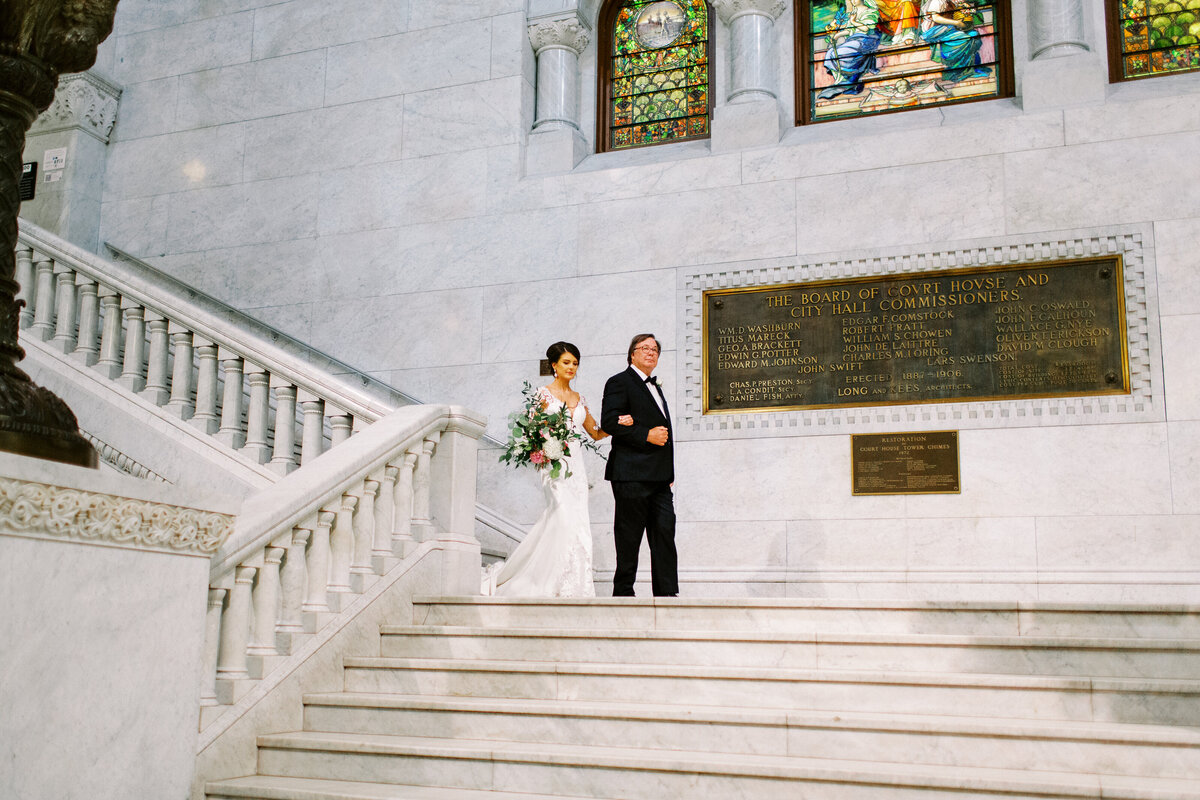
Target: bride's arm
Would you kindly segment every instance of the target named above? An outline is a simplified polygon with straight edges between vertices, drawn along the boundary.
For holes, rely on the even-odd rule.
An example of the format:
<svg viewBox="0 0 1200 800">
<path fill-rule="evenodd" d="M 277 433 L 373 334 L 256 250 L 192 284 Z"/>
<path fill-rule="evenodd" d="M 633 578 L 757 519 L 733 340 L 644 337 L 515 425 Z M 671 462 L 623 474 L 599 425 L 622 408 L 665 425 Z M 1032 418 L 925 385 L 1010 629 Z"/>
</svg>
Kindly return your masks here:
<svg viewBox="0 0 1200 800">
<path fill-rule="evenodd" d="M 607 437 L 610 435 L 599 427 L 589 411 L 584 422 L 584 430 L 595 440 L 599 440 Z M 631 415 L 621 415 L 618 419 L 618 424 L 624 426 L 633 426 L 633 420 Z"/>
</svg>

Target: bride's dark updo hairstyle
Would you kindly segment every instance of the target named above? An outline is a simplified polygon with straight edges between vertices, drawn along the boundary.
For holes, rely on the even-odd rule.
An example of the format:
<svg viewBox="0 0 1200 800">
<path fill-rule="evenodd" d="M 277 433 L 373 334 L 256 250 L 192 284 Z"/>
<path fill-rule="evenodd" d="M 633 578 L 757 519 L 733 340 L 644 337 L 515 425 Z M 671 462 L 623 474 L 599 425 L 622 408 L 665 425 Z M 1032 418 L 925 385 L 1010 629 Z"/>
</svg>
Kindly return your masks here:
<svg viewBox="0 0 1200 800">
<path fill-rule="evenodd" d="M 552 370 L 554 365 L 564 353 L 569 353 L 575 357 L 577 361 L 581 361 L 581 355 L 579 350 L 574 344 L 564 341 L 554 342 L 547 350 L 546 355 Z"/>
</svg>

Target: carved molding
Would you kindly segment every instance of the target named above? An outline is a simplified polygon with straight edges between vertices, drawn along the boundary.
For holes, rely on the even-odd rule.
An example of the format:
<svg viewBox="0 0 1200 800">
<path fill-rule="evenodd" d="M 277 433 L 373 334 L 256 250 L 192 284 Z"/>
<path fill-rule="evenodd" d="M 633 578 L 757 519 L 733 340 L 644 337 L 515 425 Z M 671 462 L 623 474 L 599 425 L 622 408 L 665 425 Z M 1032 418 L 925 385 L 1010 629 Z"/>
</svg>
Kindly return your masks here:
<svg viewBox="0 0 1200 800">
<path fill-rule="evenodd" d="M 531 20 L 528 26 L 528 34 L 535 53 L 540 53 L 545 49 L 551 47 L 560 47 L 570 49 L 578 55 L 583 52 L 590 40 L 592 31 L 579 17 L 576 13 L 572 12 L 565 16 L 546 18 Z"/>
<path fill-rule="evenodd" d="M 786 0 L 711 0 L 711 4 L 725 24 L 730 24 L 737 18 L 749 14 L 754 14 L 769 17 L 773 20 L 777 19 L 784 11 L 786 7 Z"/>
<path fill-rule="evenodd" d="M 88 432 L 81 429 L 79 434 L 95 448 L 101 461 L 123 473 L 140 479 L 151 480 L 162 483 L 170 483 L 165 478 L 126 454 L 109 444 L 104 442 Z"/>
<path fill-rule="evenodd" d="M 29 136 L 76 128 L 88 133 L 107 144 L 115 124 L 121 90 L 107 81 L 89 72 L 61 76 L 52 105 L 37 118 L 29 132 Z"/>
<path fill-rule="evenodd" d="M 214 553 L 232 534 L 233 516 L 150 501 L 115 496 L 0 477 L 0 528 L 20 534 L 30 534 L 113 545 L 207 555 Z"/>
</svg>

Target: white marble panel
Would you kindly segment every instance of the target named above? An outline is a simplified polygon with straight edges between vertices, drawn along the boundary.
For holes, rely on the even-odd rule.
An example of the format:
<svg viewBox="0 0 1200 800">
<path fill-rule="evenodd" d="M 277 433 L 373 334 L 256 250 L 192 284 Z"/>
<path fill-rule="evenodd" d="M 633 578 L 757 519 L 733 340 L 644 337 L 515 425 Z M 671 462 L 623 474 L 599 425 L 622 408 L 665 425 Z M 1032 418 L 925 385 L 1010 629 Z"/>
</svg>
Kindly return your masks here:
<svg viewBox="0 0 1200 800">
<path fill-rule="evenodd" d="M 155 266 L 189 285 L 194 286 L 235 307 L 281 306 L 309 302 L 314 299 L 333 296 L 334 289 L 344 283 L 346 274 L 354 269 L 354 263 L 330 264 L 323 260 L 315 238 L 299 238 L 237 247 L 215 248 L 158 257 L 151 260 Z"/>
<path fill-rule="evenodd" d="M 172 195 L 167 244 L 170 252 L 211 249 L 237 245 L 308 238 L 316 235 L 319 176 L 312 175 L 204 189 Z"/>
<path fill-rule="evenodd" d="M 363 288 L 373 292 L 382 284 L 397 292 L 421 291 L 472 286 L 492 286 L 489 310 L 509 297 L 515 286 L 523 297 L 542 298 L 554 289 L 549 285 L 531 282 L 574 276 L 576 269 L 576 208 L 556 208 L 408 226 L 398 229 L 398 237 L 385 270 L 374 276 L 375 282 Z M 559 305 L 580 306 L 572 302 L 584 289 L 561 289 L 555 299 Z M 528 317 L 514 322 L 518 326 L 528 324 Z"/>
<path fill-rule="evenodd" d="M 906 523 L 908 534 L 908 568 L 913 571 L 958 569 L 964 570 L 1011 571 L 1036 569 L 1039 564 L 1034 522 L 1033 518 L 1005 517 L 986 518 L 970 517 L 963 519 L 909 519 Z"/>
<path fill-rule="evenodd" d="M 374 372 L 420 367 L 472 364 L 478 362 L 483 332 L 481 326 L 483 291 L 465 290 L 384 296 L 326 302 L 323 313 L 313 320 L 311 345 L 366 371 Z"/>
<path fill-rule="evenodd" d="M 1200 103 L 1194 95 L 1183 95 L 1121 101 L 1115 99 L 1102 105 L 1066 109 L 1063 113 L 1067 145 L 1132 138 L 1200 130 Z"/>
<path fill-rule="evenodd" d="M 1163 364 L 1167 414 L 1168 420 L 1200 420 L 1200 348 L 1196 347 L 1200 331 L 1200 313 L 1165 317 L 1161 320 Z"/>
<path fill-rule="evenodd" d="M 738 186 L 742 181 L 742 157 L 737 154 L 696 159 L 669 160 L 601 170 L 579 170 L 569 174 L 546 179 L 547 193 L 558 202 L 573 204 L 586 204 L 599 202 Z"/>
<path fill-rule="evenodd" d="M 320 230 L 323 235 L 477 216 L 485 206 L 487 152 L 478 150 L 463 154 L 443 155 L 354 168 L 323 174 L 320 187 Z"/>
<path fill-rule="evenodd" d="M 178 77 L 173 76 L 157 80 L 129 84 L 123 88 L 111 140 L 115 142 L 139 138 L 157 136 L 175 131 L 175 118 L 178 95 Z"/>
<path fill-rule="evenodd" d="M 648 273 L 597 276 L 496 287 L 490 294 L 484 317 L 485 329 L 491 333 L 483 348 L 484 361 L 504 361 L 529 357 L 544 350 L 554 337 L 575 342 L 588 355 L 604 353 L 620 357 L 612 366 L 614 370 L 623 365 L 629 342 L 633 335 L 643 331 L 656 332 L 667 349 L 672 349 L 671 335 L 675 331 L 674 274 L 670 271 Z M 674 383 L 674 376 L 663 363 L 659 371 Z"/>
<path fill-rule="evenodd" d="M 321 107 L 324 95 L 325 56 L 323 51 L 313 51 L 188 74 L 180 77 L 176 128 L 183 129 L 208 126 L 291 113 Z"/>
<path fill-rule="evenodd" d="M 310 340 L 313 317 L 320 313 L 317 302 L 306 304 L 294 304 L 283 306 L 274 306 L 245 308 L 240 310 L 270 326 L 303 342 Z"/>
<path fill-rule="evenodd" d="M 496 16 L 516 12 L 524 12 L 526 7 L 524 0 L 408 0 L 409 9 L 408 28 L 412 30 L 441 26 L 456 22 Z"/>
<path fill-rule="evenodd" d="M 238 183 L 242 178 L 242 166 L 246 130 L 242 125 L 227 125 L 110 144 L 103 201 L 121 200 Z"/>
<path fill-rule="evenodd" d="M 160 251 L 165 238 L 169 221 L 170 195 L 156 196 L 102 202 L 99 241 L 110 243 L 131 254 L 147 255 Z"/>
<path fill-rule="evenodd" d="M 1200 514 L 1200 422 L 1188 421 L 1168 423 L 1168 431 L 1170 450 L 1170 481 L 1173 498 L 1172 510 L 1176 514 Z"/>
<path fill-rule="evenodd" d="M 404 31 L 408 13 L 408 0 L 392 0 L 386 3 L 366 2 L 359 0 L 294 0 L 265 6 L 257 12 L 254 19 L 254 58 L 259 59 L 395 35 Z"/>
<path fill-rule="evenodd" d="M 518 143 L 525 132 L 521 115 L 521 100 L 525 82 L 520 76 L 432 90 L 406 95 L 404 103 L 404 153 L 406 158 Z"/>
<path fill-rule="evenodd" d="M 1149 570 L 1175 571 L 1200 569 L 1200 548 L 1196 548 L 1195 535 L 1198 525 L 1197 517 L 1156 515 L 1152 516 L 1076 517 L 1041 517 L 1036 521 L 1037 533 L 1038 566 L 1042 572 L 1092 571 L 1127 572 Z"/>
<path fill-rule="evenodd" d="M 727 568 L 732 567 L 780 567 L 786 564 L 789 539 L 785 522 L 717 522 L 683 523 L 677 527 L 676 540 L 679 562 L 691 569 L 707 567 Z"/>
<path fill-rule="evenodd" d="M 121 35 L 181 25 L 187 23 L 236 13 L 273 4 L 279 0 L 205 0 L 201 2 L 163 2 L 159 0 L 121 0 L 115 17 L 114 32 Z"/>
<path fill-rule="evenodd" d="M 1155 221 L 1154 228 L 1155 261 L 1159 288 L 1159 311 L 1164 318 L 1173 315 L 1195 313 L 1200 307 L 1200 253 L 1195 244 L 1200 241 L 1200 217 L 1195 216 L 1185 219 Z"/>
<path fill-rule="evenodd" d="M 364 297 L 379 293 L 381 285 L 395 291 L 389 283 L 400 267 L 395 256 L 399 242 L 399 231 L 405 229 L 388 228 L 319 237 L 315 243 L 314 251 L 318 259 L 313 273 L 308 279 L 317 281 L 320 297 L 339 298 Z"/>
<path fill-rule="evenodd" d="M 329 49 L 326 82 L 327 104 L 344 103 L 485 80 L 491 76 L 491 21 L 483 19 L 392 36 L 370 39 Z"/>
<path fill-rule="evenodd" d="M 891 122 L 886 128 L 874 125 L 848 136 L 842 123 L 797 128 L 781 146 L 743 153 L 744 178 L 749 183 L 915 165 L 922 165 L 929 174 L 921 183 L 941 173 L 947 162 L 1009 152 L 1058 147 L 1063 144 L 1062 112 L 1023 115 L 1012 109 L 1002 109 L 987 104 L 973 115 L 945 125 L 941 117 L 910 112 L 861 122 Z M 922 201 L 927 199 L 927 192 L 918 192 Z M 801 131 L 803 139 L 793 140 Z"/>
<path fill-rule="evenodd" d="M 834 518 L 789 521 L 787 525 L 787 566 L 792 569 L 806 571 L 869 570 L 902 572 L 907 568 L 909 530 L 903 519 L 842 519 Z"/>
<path fill-rule="evenodd" d="M 795 220 L 799 253 L 817 253 L 878 246 L 893 246 L 1005 234 L 1004 219 L 1005 180 L 1003 159 L 999 156 L 964 159 L 934 165 L 906 166 L 801 179 L 796 181 L 797 205 Z"/>
<path fill-rule="evenodd" d="M 539 209 L 549 205 L 562 205 L 561 199 L 549 190 L 549 183 L 541 178 L 524 178 L 525 147 L 522 143 L 491 148 L 487 150 L 487 210 L 491 213 L 511 212 L 526 209 Z M 531 84 L 525 83 L 525 91 L 532 91 Z M 528 119 L 532 123 L 532 113 Z"/>
<path fill-rule="evenodd" d="M 119 83 L 133 83 L 245 62 L 251 59 L 253 12 L 242 12 L 134 34 L 117 36 L 115 78 Z"/>
<path fill-rule="evenodd" d="M 1190 217 L 1200 205 L 1200 160 L 1195 158 L 1195 133 L 1180 133 L 1005 155 L 1004 175 L 1007 233 Z M 1143 169 L 1132 166 L 1144 162 L 1149 152 L 1160 169 Z M 1041 187 L 1053 187 L 1054 191 L 1040 191 Z"/>
<path fill-rule="evenodd" d="M 255 120 L 247 123 L 244 170 L 246 180 L 257 180 L 399 160 L 402 156 L 404 105 L 404 97 L 392 97 Z"/>
<path fill-rule="evenodd" d="M 731 439 L 706 442 L 677 442 L 675 450 L 677 507 L 684 510 L 678 516 L 685 521 L 727 520 L 831 520 L 903 517 L 904 498 L 850 496 L 850 450 L 848 436 L 813 436 L 801 438 L 773 439 Z"/>
<path fill-rule="evenodd" d="M 665 195 L 643 200 L 636 199 L 597 203 L 586 206 L 580 221 L 580 274 L 600 274 L 790 255 L 796 253 L 796 197 L 793 183 L 782 181 L 769 184 Z"/>
<path fill-rule="evenodd" d="M 524 13 L 516 12 L 492 16 L 491 77 L 496 78 L 517 75 L 523 76 L 526 80 L 533 81 L 536 75 L 536 60 L 528 36 L 526 17 Z"/>
</svg>

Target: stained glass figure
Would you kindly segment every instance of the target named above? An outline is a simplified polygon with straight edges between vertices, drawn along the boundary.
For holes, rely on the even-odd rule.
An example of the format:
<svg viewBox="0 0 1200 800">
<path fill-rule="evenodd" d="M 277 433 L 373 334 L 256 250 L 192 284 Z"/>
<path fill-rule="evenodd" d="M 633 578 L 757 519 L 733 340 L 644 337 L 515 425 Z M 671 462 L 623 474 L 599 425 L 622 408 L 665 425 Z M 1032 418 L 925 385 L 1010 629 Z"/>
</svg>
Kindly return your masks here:
<svg viewBox="0 0 1200 800">
<path fill-rule="evenodd" d="M 798 41 L 802 42 L 801 123 L 824 121 L 1008 95 L 1009 45 L 1005 3 L 1000 0 L 805 0 L 800 5 Z"/>
<path fill-rule="evenodd" d="M 710 42 L 709 13 L 705 0 L 626 0 L 620 3 L 613 20 L 608 78 L 608 147 L 618 149 L 708 136 L 710 112 L 708 71 Z"/>
<path fill-rule="evenodd" d="M 1110 37 L 1110 41 L 1119 54 L 1119 68 L 1114 68 L 1113 79 L 1118 80 L 1148 77 L 1200 69 L 1200 0 L 1109 0 L 1110 14 L 1115 13 L 1116 29 Z"/>
</svg>

